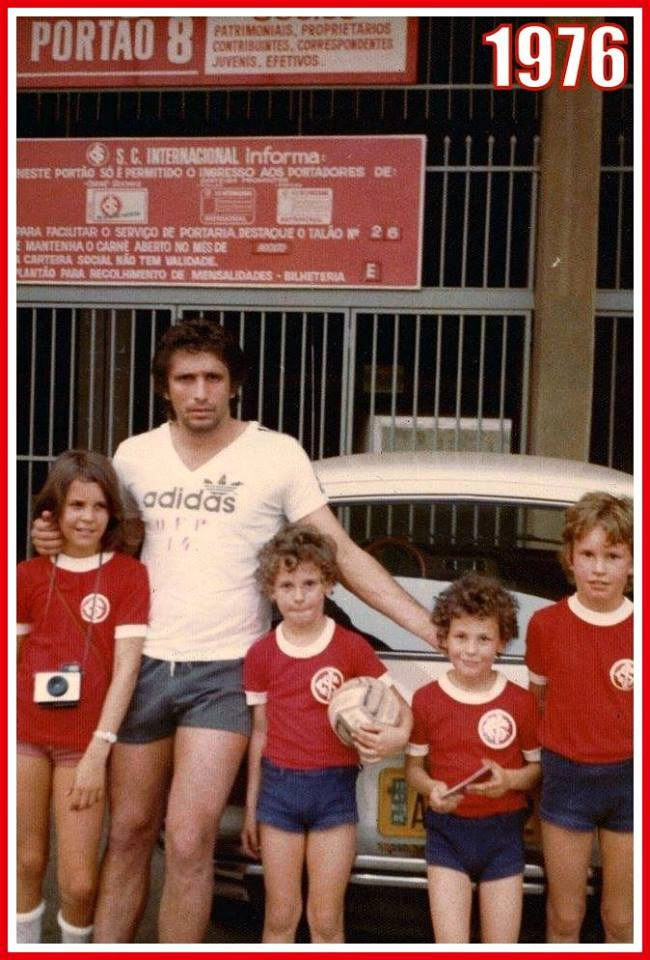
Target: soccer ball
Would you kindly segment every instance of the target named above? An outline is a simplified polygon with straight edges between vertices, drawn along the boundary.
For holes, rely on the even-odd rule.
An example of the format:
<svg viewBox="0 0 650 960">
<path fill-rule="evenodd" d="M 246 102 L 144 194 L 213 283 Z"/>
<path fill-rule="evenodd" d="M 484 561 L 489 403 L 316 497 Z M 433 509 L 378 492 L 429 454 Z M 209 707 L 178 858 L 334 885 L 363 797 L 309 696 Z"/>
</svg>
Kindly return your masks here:
<svg viewBox="0 0 650 960">
<path fill-rule="evenodd" d="M 375 722 L 392 726 L 399 724 L 401 717 L 401 705 L 393 689 L 378 679 L 365 676 L 353 678 L 345 682 L 334 694 L 328 706 L 328 718 L 333 730 L 341 741 L 348 746 L 354 746 L 351 734 L 357 730 L 360 726 Z"/>
</svg>

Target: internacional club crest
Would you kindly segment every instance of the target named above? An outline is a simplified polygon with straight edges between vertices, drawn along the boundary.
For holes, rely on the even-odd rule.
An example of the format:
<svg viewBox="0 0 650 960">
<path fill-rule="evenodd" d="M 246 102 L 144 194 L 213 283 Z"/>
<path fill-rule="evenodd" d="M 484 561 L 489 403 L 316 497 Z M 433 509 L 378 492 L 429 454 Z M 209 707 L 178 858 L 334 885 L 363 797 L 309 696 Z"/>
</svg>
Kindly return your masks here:
<svg viewBox="0 0 650 960">
<path fill-rule="evenodd" d="M 317 701 L 323 704 L 328 704 L 336 690 L 343 684 L 343 674 L 337 668 L 331 667 L 324 667 L 316 672 L 312 677 L 310 686 L 312 694 Z"/>
<path fill-rule="evenodd" d="M 478 723 L 478 733 L 481 740 L 486 746 L 495 749 L 503 749 L 507 747 L 514 741 L 517 731 L 515 720 L 508 712 L 499 708 L 488 711 L 482 715 Z"/>
<path fill-rule="evenodd" d="M 612 664 L 609 673 L 611 684 L 618 690 L 625 692 L 632 691 L 634 684 L 634 667 L 633 660 L 626 658 L 618 660 Z"/>
<path fill-rule="evenodd" d="M 103 622 L 108 617 L 110 610 L 110 603 L 106 596 L 99 593 L 90 593 L 83 598 L 80 605 L 80 613 L 82 618 L 85 622 L 95 624 Z"/>
</svg>

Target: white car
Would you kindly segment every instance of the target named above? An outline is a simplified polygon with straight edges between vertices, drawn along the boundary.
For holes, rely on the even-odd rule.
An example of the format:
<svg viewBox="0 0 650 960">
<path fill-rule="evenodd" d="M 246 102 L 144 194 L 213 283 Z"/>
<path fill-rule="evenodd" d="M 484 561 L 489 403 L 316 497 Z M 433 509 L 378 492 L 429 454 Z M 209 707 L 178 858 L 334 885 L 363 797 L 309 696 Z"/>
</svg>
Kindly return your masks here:
<svg viewBox="0 0 650 960">
<path fill-rule="evenodd" d="M 561 459 L 494 453 L 418 452 L 410 453 L 360 454 L 324 459 L 314 466 L 333 509 L 356 542 L 375 555 L 405 588 L 429 610 L 438 592 L 469 569 L 497 575 L 519 600 L 519 631 L 498 662 L 498 668 L 525 687 L 528 675 L 524 662 L 526 627 L 532 613 L 571 591 L 557 559 L 565 507 L 589 491 L 604 490 L 618 496 L 633 496 L 633 477 L 605 467 Z M 351 878 L 352 884 L 401 888 L 426 888 L 422 801 L 405 783 L 402 755 L 377 764 L 365 765 L 358 778 L 358 848 Z M 403 695 L 410 701 L 414 691 L 447 668 L 446 657 L 365 605 L 339 584 L 332 596 L 337 608 L 327 612 L 344 620 L 371 639 Z M 245 859 L 238 846 L 243 811 L 234 802 L 225 813 L 215 861 L 216 892 L 246 897 L 248 891 L 259 888 L 261 864 Z M 545 890 L 537 820 L 531 815 L 526 832 L 525 893 L 540 894 Z M 243 783 L 239 784 L 238 798 L 243 800 Z"/>
</svg>

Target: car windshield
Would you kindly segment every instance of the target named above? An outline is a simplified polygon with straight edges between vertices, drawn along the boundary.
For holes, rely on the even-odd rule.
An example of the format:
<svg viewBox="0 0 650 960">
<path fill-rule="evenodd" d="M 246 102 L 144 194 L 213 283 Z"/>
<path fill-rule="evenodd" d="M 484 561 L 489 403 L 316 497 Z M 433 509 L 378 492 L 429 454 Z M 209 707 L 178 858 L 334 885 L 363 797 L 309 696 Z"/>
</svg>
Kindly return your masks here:
<svg viewBox="0 0 650 960">
<path fill-rule="evenodd" d="M 516 595 L 519 603 L 519 631 L 508 647 L 506 655 L 522 659 L 527 622 L 535 610 L 565 595 L 571 591 L 558 559 L 565 506 L 548 507 L 526 506 L 499 501 L 440 501 L 417 499 L 392 501 L 331 504 L 353 539 L 377 558 L 402 585 L 426 607 L 431 610 L 435 596 L 453 580 L 471 570 L 497 577 Z M 367 635 L 378 649 L 420 652 L 430 650 L 427 644 L 368 607 L 339 584 L 331 599 L 356 628 Z"/>
</svg>

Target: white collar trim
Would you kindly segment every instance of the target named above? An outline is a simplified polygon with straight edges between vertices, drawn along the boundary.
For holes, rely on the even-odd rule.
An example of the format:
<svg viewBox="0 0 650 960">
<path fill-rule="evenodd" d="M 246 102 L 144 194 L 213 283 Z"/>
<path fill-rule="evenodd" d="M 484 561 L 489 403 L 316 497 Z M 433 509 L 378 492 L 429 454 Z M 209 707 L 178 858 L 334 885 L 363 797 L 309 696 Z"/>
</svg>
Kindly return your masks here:
<svg viewBox="0 0 650 960">
<path fill-rule="evenodd" d="M 96 569 L 100 566 L 108 562 L 113 556 L 115 552 L 104 551 L 100 553 L 85 557 L 75 557 L 61 553 L 52 558 L 52 561 L 56 567 L 73 572 L 81 573 Z"/>
<path fill-rule="evenodd" d="M 300 659 L 306 659 L 318 655 L 326 649 L 332 639 L 335 628 L 335 623 L 330 617 L 326 617 L 326 623 L 320 635 L 311 643 L 305 646 L 296 644 L 287 638 L 283 629 L 282 623 L 278 624 L 275 631 L 276 641 L 279 648 L 283 653 L 293 658 Z"/>
<path fill-rule="evenodd" d="M 482 691 L 473 691 L 465 690 L 456 686 L 450 678 L 451 671 L 448 671 L 441 675 L 438 681 L 441 689 L 452 699 L 460 703 L 481 705 L 490 702 L 498 697 L 503 691 L 507 682 L 506 676 L 498 671 L 494 671 L 494 680 L 490 689 Z"/>
<path fill-rule="evenodd" d="M 576 593 L 570 596 L 567 601 L 570 610 L 580 619 L 589 624 L 597 626 L 614 626 L 624 621 L 632 614 L 633 608 L 633 603 L 625 596 L 620 606 L 616 610 L 604 612 L 592 610 L 581 603 Z"/>
</svg>

